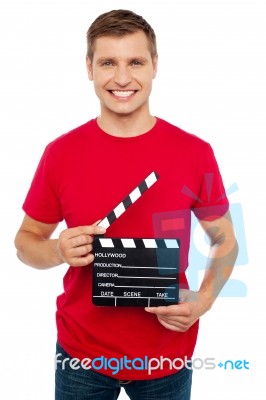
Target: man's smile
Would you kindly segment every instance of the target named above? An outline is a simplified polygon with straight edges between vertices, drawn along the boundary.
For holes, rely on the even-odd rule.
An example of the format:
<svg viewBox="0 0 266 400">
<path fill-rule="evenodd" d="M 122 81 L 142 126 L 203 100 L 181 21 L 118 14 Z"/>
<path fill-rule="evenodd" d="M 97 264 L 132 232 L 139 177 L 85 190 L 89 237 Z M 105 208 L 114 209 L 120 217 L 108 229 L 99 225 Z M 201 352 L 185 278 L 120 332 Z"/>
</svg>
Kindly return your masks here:
<svg viewBox="0 0 266 400">
<path fill-rule="evenodd" d="M 128 98 L 136 93 L 136 91 L 134 90 L 122 90 L 124 91 L 118 90 L 113 90 L 109 91 L 116 97 L 123 98 Z"/>
</svg>

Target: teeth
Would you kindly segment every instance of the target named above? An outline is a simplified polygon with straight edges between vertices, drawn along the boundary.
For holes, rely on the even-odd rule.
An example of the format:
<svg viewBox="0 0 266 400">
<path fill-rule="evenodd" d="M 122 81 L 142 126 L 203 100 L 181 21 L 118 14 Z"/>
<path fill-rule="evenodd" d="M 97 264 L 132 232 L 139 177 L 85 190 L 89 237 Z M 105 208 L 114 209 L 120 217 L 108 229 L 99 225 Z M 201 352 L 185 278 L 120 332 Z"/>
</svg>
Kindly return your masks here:
<svg viewBox="0 0 266 400">
<path fill-rule="evenodd" d="M 115 96 L 122 97 L 128 97 L 133 94 L 134 94 L 134 91 L 112 91 L 112 92 Z"/>
</svg>

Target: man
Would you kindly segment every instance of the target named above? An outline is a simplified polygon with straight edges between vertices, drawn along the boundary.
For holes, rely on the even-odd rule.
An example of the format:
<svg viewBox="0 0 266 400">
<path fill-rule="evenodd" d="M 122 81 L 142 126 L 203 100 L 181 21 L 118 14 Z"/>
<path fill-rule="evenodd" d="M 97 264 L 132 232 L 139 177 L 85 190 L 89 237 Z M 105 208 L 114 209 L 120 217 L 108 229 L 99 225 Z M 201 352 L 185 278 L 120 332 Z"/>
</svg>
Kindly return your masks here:
<svg viewBox="0 0 266 400">
<path fill-rule="evenodd" d="M 194 135 L 189 134 L 150 113 L 149 104 L 152 82 L 156 75 L 158 58 L 154 31 L 142 17 L 128 10 L 114 10 L 98 16 L 87 31 L 87 71 L 100 102 L 100 116 L 58 138 L 48 145 L 39 164 L 23 207 L 25 216 L 15 240 L 19 260 L 41 270 L 65 263 L 70 266 L 64 278 L 64 293 L 58 296 L 56 317 L 58 336 L 56 363 L 56 400 L 79 399 L 116 399 L 123 386 L 131 399 L 146 399 L 189 400 L 191 390 L 192 370 L 185 361 L 191 359 L 197 338 L 198 320 L 212 305 L 231 273 L 237 252 L 237 246 L 228 210 L 228 205 L 218 167 L 210 145 Z M 193 210 L 211 240 L 210 261 L 198 293 L 189 291 L 185 275 L 190 231 L 189 225 L 181 242 L 180 304 L 159 307 L 98 307 L 92 304 L 91 289 L 94 235 L 104 234 L 108 237 L 133 238 L 152 238 L 156 236 L 153 217 L 178 210 Z M 154 185 L 106 230 L 97 224 L 151 171 L 156 171 L 161 178 Z M 97 362 L 92 369 L 89 361 L 97 359 L 101 362 L 102 355 L 107 360 L 119 360 L 126 356 L 127 360 L 164 359 L 163 366 L 149 370 L 138 363 L 121 365 L 115 375 L 111 362 L 97 369 Z M 66 220 L 67 227 L 56 240 L 50 237 L 61 220 Z M 171 368 L 171 360 L 181 360 L 182 368 Z M 212 188 L 211 194 L 206 184 L 206 176 L 211 176 Z M 189 187 L 195 196 L 187 196 L 183 187 Z M 87 360 L 86 369 L 83 360 Z"/>
</svg>

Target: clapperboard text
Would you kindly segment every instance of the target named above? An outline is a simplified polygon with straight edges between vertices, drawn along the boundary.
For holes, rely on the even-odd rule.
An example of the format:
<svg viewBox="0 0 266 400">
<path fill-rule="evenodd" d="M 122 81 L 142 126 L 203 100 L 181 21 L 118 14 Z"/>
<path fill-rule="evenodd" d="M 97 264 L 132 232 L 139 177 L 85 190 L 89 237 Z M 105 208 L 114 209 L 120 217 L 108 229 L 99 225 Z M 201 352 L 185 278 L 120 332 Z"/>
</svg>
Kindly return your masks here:
<svg viewBox="0 0 266 400">
<path fill-rule="evenodd" d="M 120 258 L 125 258 L 126 256 L 126 254 L 124 253 L 95 253 L 95 257 L 109 257 L 113 258 L 111 257 Z"/>
<path fill-rule="evenodd" d="M 94 241 L 95 257 L 93 272 L 94 276 L 93 297 L 94 304 L 99 305 L 126 306 L 152 306 L 176 304 L 178 301 L 178 281 L 179 241 L 176 239 L 120 239 L 98 238 Z"/>
</svg>

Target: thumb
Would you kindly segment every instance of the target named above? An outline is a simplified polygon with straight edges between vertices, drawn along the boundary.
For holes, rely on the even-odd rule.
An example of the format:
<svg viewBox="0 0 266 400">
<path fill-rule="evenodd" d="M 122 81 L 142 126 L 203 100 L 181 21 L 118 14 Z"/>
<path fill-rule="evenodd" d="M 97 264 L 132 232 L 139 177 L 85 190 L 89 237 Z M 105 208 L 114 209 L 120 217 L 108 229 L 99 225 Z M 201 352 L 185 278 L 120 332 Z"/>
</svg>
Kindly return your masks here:
<svg viewBox="0 0 266 400">
<path fill-rule="evenodd" d="M 101 219 L 99 219 L 99 220 L 93 223 L 92 226 L 97 226 L 101 221 Z"/>
</svg>

